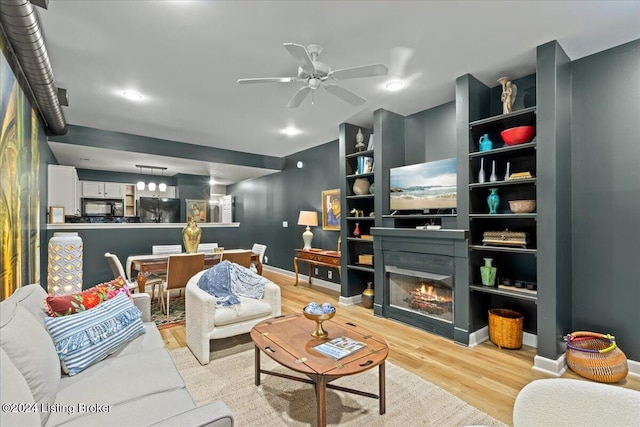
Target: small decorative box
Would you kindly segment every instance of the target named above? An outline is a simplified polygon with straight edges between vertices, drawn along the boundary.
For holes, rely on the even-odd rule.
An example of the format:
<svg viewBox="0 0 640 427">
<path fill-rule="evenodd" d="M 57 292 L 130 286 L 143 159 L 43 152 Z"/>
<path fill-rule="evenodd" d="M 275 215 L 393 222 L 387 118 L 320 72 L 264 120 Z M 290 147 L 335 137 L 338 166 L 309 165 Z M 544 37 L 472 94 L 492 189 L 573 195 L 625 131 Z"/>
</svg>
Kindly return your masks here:
<svg viewBox="0 0 640 427">
<path fill-rule="evenodd" d="M 511 246 L 518 246 L 526 248 L 528 237 L 526 232 L 520 232 L 505 230 L 503 231 L 485 231 L 483 234 L 483 238 L 482 243 L 486 245 Z"/>
<path fill-rule="evenodd" d="M 358 263 L 361 264 L 369 265 L 373 265 L 373 255 L 371 254 L 364 254 L 358 256 Z"/>
</svg>

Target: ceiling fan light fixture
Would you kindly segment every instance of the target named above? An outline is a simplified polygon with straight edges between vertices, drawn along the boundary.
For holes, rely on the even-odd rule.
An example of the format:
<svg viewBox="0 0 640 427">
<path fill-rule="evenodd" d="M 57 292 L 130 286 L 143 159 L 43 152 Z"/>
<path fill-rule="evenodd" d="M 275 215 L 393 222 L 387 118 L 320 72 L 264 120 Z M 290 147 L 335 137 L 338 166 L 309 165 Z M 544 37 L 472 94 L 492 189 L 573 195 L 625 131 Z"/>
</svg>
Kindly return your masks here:
<svg viewBox="0 0 640 427">
<path fill-rule="evenodd" d="M 137 101 L 142 100 L 143 96 L 139 93 L 134 91 L 124 91 L 122 94 L 124 97 L 130 100 Z"/>
<path fill-rule="evenodd" d="M 291 126 L 285 128 L 280 131 L 281 133 L 290 136 L 295 136 L 301 133 L 302 133 L 301 130 Z"/>
<path fill-rule="evenodd" d="M 389 81 L 385 86 L 387 90 L 392 91 L 396 91 L 401 89 L 404 85 L 405 84 L 401 81 Z"/>
</svg>

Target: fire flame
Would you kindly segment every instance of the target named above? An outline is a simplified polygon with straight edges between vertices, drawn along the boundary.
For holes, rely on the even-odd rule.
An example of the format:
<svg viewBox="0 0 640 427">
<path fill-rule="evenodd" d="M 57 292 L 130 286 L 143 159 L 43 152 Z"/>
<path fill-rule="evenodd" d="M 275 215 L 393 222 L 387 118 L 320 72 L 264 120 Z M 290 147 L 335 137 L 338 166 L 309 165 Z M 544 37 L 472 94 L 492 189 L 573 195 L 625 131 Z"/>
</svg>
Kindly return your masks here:
<svg viewBox="0 0 640 427">
<path fill-rule="evenodd" d="M 437 301 L 446 302 L 452 300 L 451 296 L 443 296 L 438 294 L 436 288 L 431 285 L 427 285 L 426 283 L 422 283 L 420 288 L 415 290 L 425 297 L 425 300 Z"/>
</svg>

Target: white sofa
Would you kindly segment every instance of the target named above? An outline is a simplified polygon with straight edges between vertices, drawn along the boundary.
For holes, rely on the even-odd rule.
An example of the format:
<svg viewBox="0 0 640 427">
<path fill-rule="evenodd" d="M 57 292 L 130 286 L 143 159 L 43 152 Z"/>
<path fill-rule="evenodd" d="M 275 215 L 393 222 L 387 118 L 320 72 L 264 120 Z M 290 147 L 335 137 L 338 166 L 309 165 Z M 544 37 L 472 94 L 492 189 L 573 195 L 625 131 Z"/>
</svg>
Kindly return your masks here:
<svg viewBox="0 0 640 427">
<path fill-rule="evenodd" d="M 134 294 L 134 303 L 141 311 L 146 333 L 139 336 L 104 359 L 73 376 L 62 375 L 60 362 L 44 322 L 45 315 L 44 302 L 47 294 L 39 284 L 21 287 L 10 297 L 0 303 L 0 399 L 2 406 L 0 426 L 142 426 L 202 426 L 233 427 L 233 417 L 224 403 L 219 401 L 197 407 L 190 395 L 154 323 L 150 322 L 150 297 L 146 294 Z"/>
<path fill-rule="evenodd" d="M 627 426 L 640 427 L 640 392 L 618 386 L 583 380 L 557 378 L 535 380 L 523 388 L 516 397 L 513 414 L 513 427 L 537 427 L 542 426 L 551 427 L 555 426 L 562 427 L 574 426 L 578 427 Z"/>
<path fill-rule="evenodd" d="M 202 365 L 210 363 L 210 340 L 234 336 L 250 332 L 254 325 L 264 320 L 281 314 L 281 294 L 279 286 L 270 281 L 265 285 L 264 294 L 262 300 L 240 297 L 240 304 L 227 307 L 217 307 L 215 298 L 198 287 L 198 281 L 206 270 L 191 277 L 186 286 L 186 296 L 185 305 L 187 345 Z"/>
</svg>

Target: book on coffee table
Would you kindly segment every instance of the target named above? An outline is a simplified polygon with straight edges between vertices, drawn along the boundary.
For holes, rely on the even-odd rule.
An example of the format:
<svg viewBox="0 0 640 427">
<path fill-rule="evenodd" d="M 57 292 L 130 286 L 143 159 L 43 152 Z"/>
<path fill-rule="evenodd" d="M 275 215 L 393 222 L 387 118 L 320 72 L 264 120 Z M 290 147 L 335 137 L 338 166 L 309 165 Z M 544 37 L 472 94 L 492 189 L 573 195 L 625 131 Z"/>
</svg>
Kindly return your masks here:
<svg viewBox="0 0 640 427">
<path fill-rule="evenodd" d="M 342 336 L 318 345 L 313 348 L 319 352 L 334 359 L 340 359 L 362 348 L 366 347 L 366 344 L 347 337 Z"/>
</svg>

